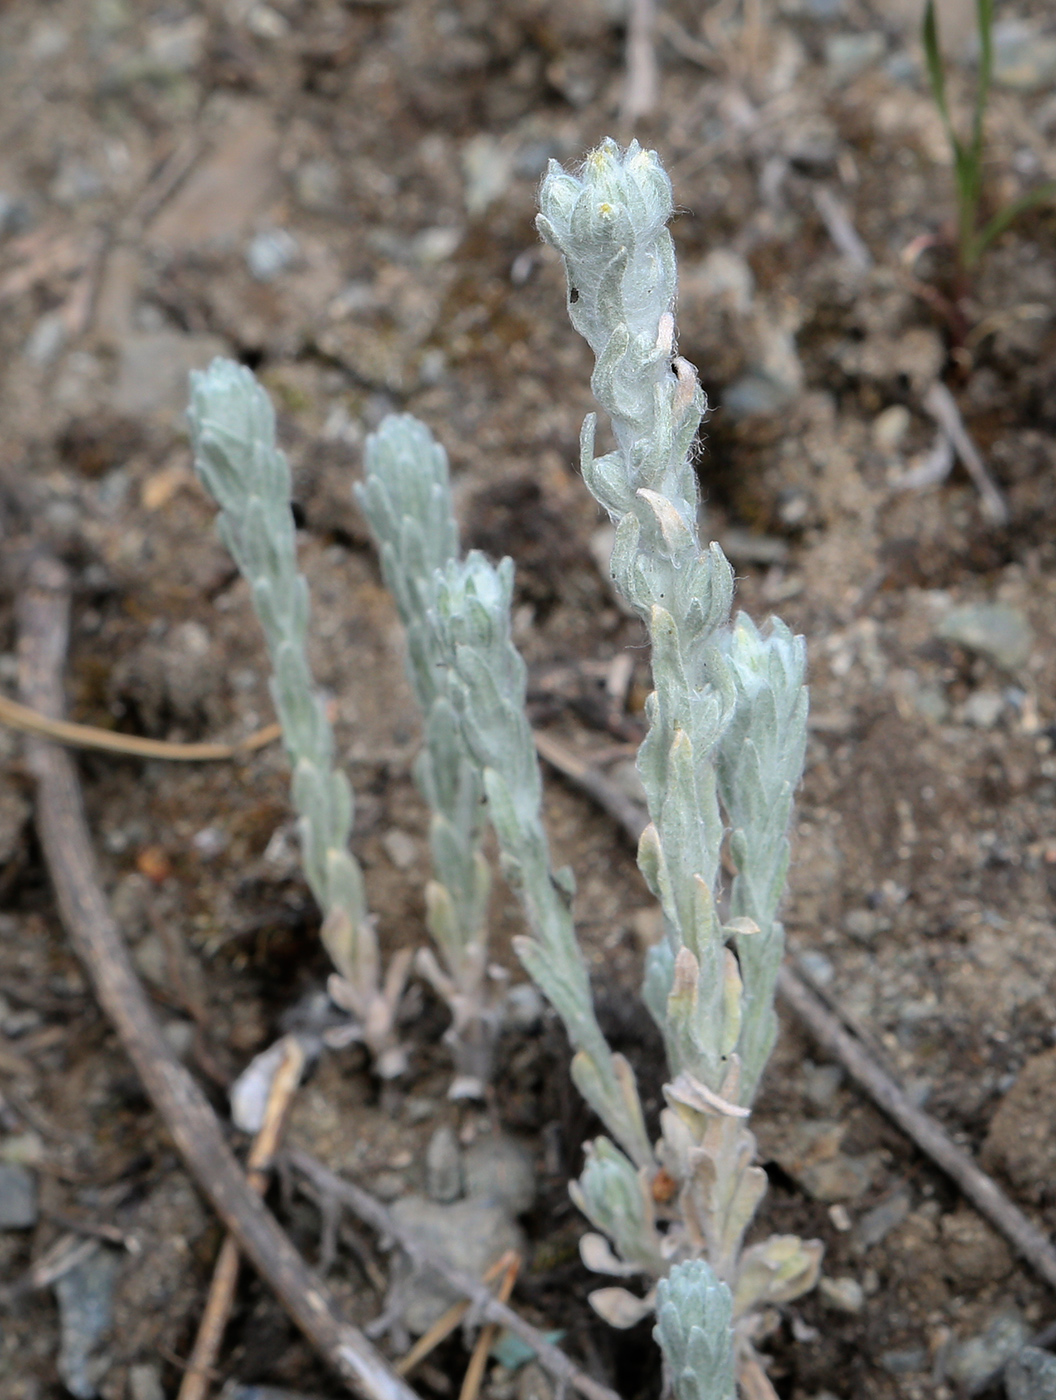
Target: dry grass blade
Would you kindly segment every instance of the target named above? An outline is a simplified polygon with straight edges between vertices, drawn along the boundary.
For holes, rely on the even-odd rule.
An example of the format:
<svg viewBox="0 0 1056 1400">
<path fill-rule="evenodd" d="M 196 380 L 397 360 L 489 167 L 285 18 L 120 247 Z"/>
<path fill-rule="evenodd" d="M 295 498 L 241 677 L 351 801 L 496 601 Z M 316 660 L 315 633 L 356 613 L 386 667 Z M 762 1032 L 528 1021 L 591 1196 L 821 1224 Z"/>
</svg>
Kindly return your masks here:
<svg viewBox="0 0 1056 1400">
<path fill-rule="evenodd" d="M 495 1323 L 489 1322 L 482 1327 L 473 1351 L 460 1393 L 459 1400 L 477 1400 L 488 1355 L 498 1329 Z M 522 1263 L 521 1257 L 513 1253 L 513 1257 L 504 1256 L 506 1260 L 503 1277 L 497 1295 L 497 1300 L 505 1305 L 508 1301 Z"/>
<path fill-rule="evenodd" d="M 101 750 L 126 755 L 175 761 L 211 761 L 230 760 L 265 747 L 281 737 L 281 728 L 277 723 L 266 726 L 236 744 L 212 743 L 177 743 L 121 734 L 91 726 L 50 718 L 25 705 L 0 695 L 0 722 L 20 731 L 69 746 Z"/>
<path fill-rule="evenodd" d="M 195 1344 L 179 1392 L 178 1400 L 206 1400 L 223 1336 L 233 1305 L 240 1261 L 237 1244 L 229 1233 L 221 1246 Z M 274 1077 L 266 1106 L 263 1124 L 253 1143 L 247 1162 L 249 1184 L 260 1196 L 265 1193 L 270 1168 L 274 1159 L 306 1060 L 304 1049 L 295 1037 L 286 1037 L 284 1057 Z"/>
<path fill-rule="evenodd" d="M 504 1327 L 532 1347 L 541 1366 L 550 1373 L 562 1388 L 571 1387 L 588 1400 L 621 1400 L 616 1392 L 584 1373 L 538 1329 L 492 1295 L 483 1283 L 451 1265 L 422 1242 L 414 1233 L 401 1227 L 387 1208 L 368 1192 L 336 1174 L 306 1151 L 293 1147 L 283 1154 L 283 1160 L 309 1181 L 317 1192 L 341 1202 L 385 1238 L 396 1239 L 414 1261 L 433 1270 L 477 1308 L 484 1319 Z"/>
<path fill-rule="evenodd" d="M 448 1309 L 419 1339 L 407 1354 L 395 1367 L 399 1375 L 407 1375 L 454 1331 L 470 1309 L 470 1301 L 460 1301 Z M 482 1282 L 486 1284 L 493 1282 L 507 1270 L 515 1256 L 512 1251 L 508 1251 L 482 1275 Z"/>
</svg>

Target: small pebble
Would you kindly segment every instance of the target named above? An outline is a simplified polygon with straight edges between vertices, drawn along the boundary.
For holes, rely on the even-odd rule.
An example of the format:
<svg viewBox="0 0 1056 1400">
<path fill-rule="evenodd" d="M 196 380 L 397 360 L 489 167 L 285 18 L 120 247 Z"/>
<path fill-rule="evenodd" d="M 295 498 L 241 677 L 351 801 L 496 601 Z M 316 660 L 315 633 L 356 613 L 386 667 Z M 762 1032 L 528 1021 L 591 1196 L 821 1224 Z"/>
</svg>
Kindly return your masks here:
<svg viewBox="0 0 1056 1400">
<path fill-rule="evenodd" d="M 407 833 L 397 828 L 392 828 L 381 836 L 381 843 L 392 864 L 399 870 L 409 870 L 419 859 L 418 843 Z"/>
<path fill-rule="evenodd" d="M 880 933 L 890 931 L 891 921 L 872 909 L 860 908 L 849 912 L 844 921 L 844 928 L 847 934 L 857 942 L 867 946 L 872 944 Z"/>
<path fill-rule="evenodd" d="M 835 970 L 829 958 L 818 950 L 808 949 L 800 953 L 797 960 L 802 970 L 809 980 L 816 985 L 823 987 L 828 986 L 834 978 Z"/>
<path fill-rule="evenodd" d="M 337 204 L 340 191 L 340 176 L 337 168 L 330 160 L 310 160 L 296 170 L 293 179 L 297 201 L 302 207 L 314 211 L 327 210 Z"/>
<path fill-rule="evenodd" d="M 831 76 L 842 80 L 850 78 L 882 59 L 886 52 L 886 37 L 881 31 L 867 31 L 859 33 L 846 32 L 827 35 L 824 42 L 825 62 Z"/>
<path fill-rule="evenodd" d="M 1003 604 L 973 604 L 953 609 L 941 622 L 936 630 L 940 639 L 959 645 L 984 657 L 1003 669 L 1013 671 L 1025 663 L 1032 650 L 1034 638 L 1029 622 L 1020 610 Z"/>
<path fill-rule="evenodd" d="M 891 1375 L 904 1375 L 925 1370 L 928 1364 L 928 1352 L 924 1347 L 892 1350 L 882 1353 L 879 1358 L 880 1366 Z"/>
<path fill-rule="evenodd" d="M 848 1232 L 852 1227 L 851 1216 L 844 1205 L 837 1203 L 829 1207 L 828 1215 L 834 1227 L 842 1233 Z"/>
<path fill-rule="evenodd" d="M 531 1157 L 519 1143 L 506 1135 L 487 1134 L 480 1137 L 465 1152 L 463 1162 L 466 1197 L 484 1199 L 501 1205 L 514 1217 L 529 1209 L 535 1196 L 535 1170 Z"/>
<path fill-rule="evenodd" d="M 820 1296 L 825 1303 L 835 1310 L 853 1314 L 859 1314 L 865 1306 L 865 1295 L 861 1284 L 855 1279 L 848 1277 L 835 1278 L 821 1277 L 818 1287 Z"/>
<path fill-rule="evenodd" d="M 1036 24 L 1016 19 L 1009 19 L 993 25 L 993 79 L 995 84 L 1023 93 L 1038 92 L 1051 86 L 1056 79 L 1056 37 L 1040 34 Z"/>
<path fill-rule="evenodd" d="M 246 262 L 251 275 L 256 280 L 264 283 L 271 282 L 294 265 L 300 256 L 300 247 L 295 237 L 285 229 L 278 228 L 260 232 L 250 242 L 246 250 Z"/>
<path fill-rule="evenodd" d="M 525 982 L 516 984 L 507 993 L 503 1001 L 503 1024 L 513 1030 L 529 1033 L 536 1030 L 541 1023 L 545 1008 L 545 1004 L 541 995 L 532 983 Z"/>
<path fill-rule="evenodd" d="M 991 690 L 979 690 L 972 693 L 960 708 L 960 718 L 965 723 L 981 729 L 991 729 L 995 727 L 1007 704 L 1002 693 Z"/>
<path fill-rule="evenodd" d="M 873 422 L 871 431 L 873 442 L 878 451 L 890 456 L 895 455 L 902 446 L 911 423 L 911 415 L 905 405 L 897 404 L 889 407 L 880 413 Z"/>
<path fill-rule="evenodd" d="M 1025 1346 L 1006 1366 L 1004 1377 L 1008 1400 L 1056 1400 L 1056 1355 L 1033 1346 Z"/>
<path fill-rule="evenodd" d="M 11 1162 L 1 1162 L 0 1167 L 0 1230 L 27 1229 L 36 1225 L 38 1215 L 36 1179 L 24 1166 Z"/>
<path fill-rule="evenodd" d="M 903 1222 L 909 1214 L 911 1203 L 908 1193 L 898 1192 L 861 1216 L 855 1230 L 855 1245 L 859 1252 L 864 1252 L 880 1244 L 890 1232 Z"/>
<path fill-rule="evenodd" d="M 1021 1350 L 1029 1338 L 1030 1328 L 1021 1316 L 1013 1309 L 1006 1309 L 993 1319 L 984 1332 L 954 1344 L 950 1349 L 946 1361 L 946 1377 L 970 1393 L 975 1384 L 999 1368 Z"/>
<path fill-rule="evenodd" d="M 131 1400 L 165 1400 L 164 1391 L 162 1387 L 160 1366 L 152 1361 L 131 1366 L 129 1370 L 128 1385 Z"/>
<path fill-rule="evenodd" d="M 392 1201 L 402 1196 L 406 1185 L 404 1175 L 398 1171 L 382 1169 L 375 1174 L 371 1181 L 371 1189 L 376 1196 L 383 1201 Z"/>
<path fill-rule="evenodd" d="M 448 1203 L 459 1198 L 462 1193 L 463 1178 L 461 1150 L 454 1130 L 445 1123 L 436 1129 L 428 1144 L 425 1157 L 427 1194 L 433 1202 Z"/>
<path fill-rule="evenodd" d="M 114 1291 L 121 1265 L 120 1256 L 112 1250 L 101 1245 L 94 1253 L 59 1278 L 54 1285 L 60 1316 L 60 1344 L 57 1367 L 65 1387 L 78 1400 L 96 1400 L 99 1385 L 110 1368 L 112 1357 L 98 1348 L 101 1341 L 109 1332 L 112 1324 Z"/>
<path fill-rule="evenodd" d="M 804 1062 L 803 1069 L 804 1095 L 813 1106 L 821 1110 L 826 1110 L 830 1108 L 843 1078 L 843 1071 L 839 1065 L 815 1065 L 809 1060 Z"/>
</svg>

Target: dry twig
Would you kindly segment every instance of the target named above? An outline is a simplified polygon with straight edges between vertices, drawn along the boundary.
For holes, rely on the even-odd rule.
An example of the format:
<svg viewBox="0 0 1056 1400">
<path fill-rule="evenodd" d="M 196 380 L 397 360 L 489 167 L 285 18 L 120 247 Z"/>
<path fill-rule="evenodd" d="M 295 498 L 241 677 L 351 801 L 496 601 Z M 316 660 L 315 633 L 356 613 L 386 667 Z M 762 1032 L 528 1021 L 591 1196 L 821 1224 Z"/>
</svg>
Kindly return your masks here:
<svg viewBox="0 0 1056 1400">
<path fill-rule="evenodd" d="M 625 84 L 621 110 L 621 119 L 632 127 L 639 120 L 652 114 L 659 100 L 659 72 L 655 46 L 656 0 L 630 0 L 627 27 Z"/>
<path fill-rule="evenodd" d="M 236 744 L 212 743 L 177 743 L 124 734 L 42 715 L 32 708 L 0 695 L 0 722 L 25 733 L 54 740 L 65 745 L 106 751 L 145 758 L 184 761 L 228 760 L 257 751 L 281 737 L 281 726 L 277 723 L 266 726 Z"/>
<path fill-rule="evenodd" d="M 343 1320 L 327 1287 L 307 1266 L 271 1214 L 249 1186 L 227 1144 L 211 1106 L 162 1036 L 98 882 L 79 785 L 69 756 L 51 744 L 33 738 L 27 743 L 29 763 L 37 781 L 36 822 L 63 922 L 104 1009 L 189 1170 L 244 1253 L 275 1292 L 290 1316 L 336 1373 L 366 1400 L 416 1400 L 415 1395 L 360 1331 Z M 48 716 L 58 717 L 62 707 L 62 676 L 68 636 L 69 587 L 66 570 L 53 559 L 37 558 L 18 600 L 20 677 L 24 701 Z"/>
<path fill-rule="evenodd" d="M 1050 1285 L 1056 1289 L 1056 1249 L 1049 1240 L 949 1136 L 933 1118 L 912 1104 L 893 1080 L 874 1064 L 861 1046 L 787 965 L 779 975 L 778 990 L 821 1046 L 834 1055 L 858 1085 L 866 1090 L 875 1103 L 896 1122 L 917 1146 L 959 1186 L 963 1193 Z"/>
<path fill-rule="evenodd" d="M 224 1239 L 215 1267 L 208 1297 L 193 1350 L 179 1392 L 178 1400 L 205 1400 L 235 1296 L 240 1261 L 237 1244 L 229 1233 Z M 266 1105 L 263 1123 L 252 1145 L 247 1162 L 247 1173 L 250 1186 L 260 1197 L 265 1193 L 268 1177 L 305 1064 L 305 1051 L 296 1037 L 286 1037 L 284 1056 L 274 1076 Z"/>
<path fill-rule="evenodd" d="M 1008 508 L 1003 496 L 992 479 L 980 454 L 968 432 L 956 402 L 948 388 L 939 381 L 935 381 L 924 396 L 924 406 L 946 435 L 979 492 L 983 512 L 994 525 L 1006 525 L 1009 518 Z"/>
<path fill-rule="evenodd" d="M 849 265 L 859 272 L 866 272 L 873 264 L 872 255 L 857 231 L 847 209 L 828 187 L 819 185 L 814 192 L 814 204 L 834 245 Z"/>
<path fill-rule="evenodd" d="M 540 1364 L 563 1386 L 571 1386 L 588 1400 L 619 1400 L 617 1393 L 584 1373 L 540 1331 L 494 1297 L 484 1283 L 457 1269 L 438 1256 L 413 1233 L 400 1227 L 387 1208 L 368 1192 L 339 1176 L 304 1150 L 292 1147 L 283 1152 L 283 1160 L 306 1178 L 321 1195 L 341 1202 L 383 1236 L 397 1240 L 412 1260 L 438 1274 L 451 1287 L 470 1301 L 486 1321 L 495 1323 L 519 1337 L 533 1349 Z"/>
</svg>

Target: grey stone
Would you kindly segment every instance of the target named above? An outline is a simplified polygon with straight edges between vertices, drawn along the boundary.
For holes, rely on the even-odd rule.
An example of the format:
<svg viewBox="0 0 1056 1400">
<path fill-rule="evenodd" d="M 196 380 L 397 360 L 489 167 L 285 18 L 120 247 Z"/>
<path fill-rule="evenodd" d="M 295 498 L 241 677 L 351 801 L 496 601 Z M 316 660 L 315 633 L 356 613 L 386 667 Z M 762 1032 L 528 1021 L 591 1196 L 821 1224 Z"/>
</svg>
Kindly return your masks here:
<svg viewBox="0 0 1056 1400">
<path fill-rule="evenodd" d="M 960 719 L 965 723 L 981 729 L 991 729 L 995 727 L 1006 706 L 1005 697 L 999 692 L 991 690 L 981 690 L 973 692 L 960 707 Z"/>
<path fill-rule="evenodd" d="M 732 418 L 738 421 L 757 417 L 772 416 L 783 411 L 792 402 L 793 394 L 787 386 L 759 372 L 752 372 L 738 378 L 723 391 L 722 398 L 723 407 Z"/>
<path fill-rule="evenodd" d="M 846 32 L 825 36 L 824 48 L 826 65 L 831 76 L 841 79 L 850 78 L 882 59 L 886 51 L 886 38 L 881 31 L 868 31 L 860 33 Z"/>
<path fill-rule="evenodd" d="M 0 1229 L 6 1230 L 31 1228 L 37 1223 L 38 1213 L 36 1180 L 32 1173 L 23 1166 L 12 1163 L 0 1163 Z"/>
<path fill-rule="evenodd" d="M 838 1122 L 817 1120 L 796 1123 L 783 1140 L 773 1146 L 773 1156 L 811 1198 L 827 1203 L 859 1199 L 868 1190 L 879 1165 L 877 1153 L 855 1156 L 844 1153 L 839 1149 L 846 1127 Z"/>
<path fill-rule="evenodd" d="M 503 1001 L 503 1024 L 511 1029 L 524 1032 L 531 1032 L 538 1028 L 545 1010 L 545 1004 L 540 994 L 533 984 L 526 982 L 516 984 L 507 993 Z"/>
<path fill-rule="evenodd" d="M 844 921 L 844 928 L 847 934 L 857 942 L 867 946 L 873 944 L 879 934 L 890 931 L 892 921 L 876 911 L 865 908 L 860 908 L 849 912 Z"/>
<path fill-rule="evenodd" d="M 911 1203 L 908 1193 L 898 1192 L 860 1217 L 854 1233 L 854 1245 L 859 1252 L 864 1252 L 880 1244 L 890 1232 L 903 1222 L 909 1214 Z"/>
<path fill-rule="evenodd" d="M 282 228 L 272 228 L 257 233 L 249 242 L 246 249 L 246 263 L 252 277 L 259 282 L 268 283 L 295 265 L 300 257 L 300 246 L 292 233 Z"/>
<path fill-rule="evenodd" d="M 871 431 L 874 446 L 886 456 L 895 456 L 902 446 L 912 421 L 909 411 L 904 405 L 895 404 L 882 411 L 873 421 Z"/>
<path fill-rule="evenodd" d="M 925 1370 L 928 1364 L 928 1352 L 924 1347 L 893 1350 L 882 1353 L 879 1358 L 880 1366 L 891 1375 L 904 1375 Z"/>
<path fill-rule="evenodd" d="M 435 1203 L 417 1195 L 408 1195 L 395 1202 L 391 1208 L 399 1228 L 415 1235 L 455 1267 L 479 1278 L 507 1249 L 523 1252 L 525 1245 L 523 1235 L 502 1206 L 477 1198 L 446 1204 Z M 410 1262 L 403 1258 L 393 1270 L 393 1286 L 397 1297 L 403 1296 L 403 1322 L 412 1334 L 419 1335 L 428 1329 L 459 1296 L 443 1282 L 431 1275 L 413 1277 Z"/>
<path fill-rule="evenodd" d="M 26 202 L 0 190 L 0 239 L 22 232 L 32 221 L 31 210 Z"/>
<path fill-rule="evenodd" d="M 373 1192 L 383 1201 L 391 1201 L 401 1196 L 406 1184 L 405 1178 L 402 1172 L 390 1169 L 382 1169 L 375 1174 L 371 1183 Z"/>
<path fill-rule="evenodd" d="M 1033 1346 L 1026 1346 L 1007 1364 L 1004 1376 L 1008 1400 L 1056 1400 L 1056 1355 Z"/>
<path fill-rule="evenodd" d="M 924 685 L 914 694 L 914 704 L 919 714 L 927 721 L 938 724 L 944 723 L 949 717 L 950 707 L 944 692 L 939 685 Z"/>
<path fill-rule="evenodd" d="M 303 208 L 314 211 L 324 211 L 334 208 L 338 203 L 340 192 L 340 175 L 337 167 L 331 162 L 324 159 L 309 160 L 297 169 L 293 178 L 297 201 Z"/>
<path fill-rule="evenodd" d="M 994 25 L 992 33 L 993 47 L 993 79 L 995 84 L 1024 93 L 1038 92 L 1051 86 L 1056 79 L 1056 37 L 1040 34 L 1036 25 L 1026 21 L 1011 19 Z"/>
<path fill-rule="evenodd" d="M 55 1285 L 60 1317 L 60 1342 L 58 1370 L 64 1384 L 76 1400 L 92 1400 L 99 1394 L 98 1385 L 110 1368 L 111 1357 L 97 1348 L 112 1324 L 114 1291 L 120 1266 L 116 1252 L 101 1246 L 79 1264 L 61 1276 Z"/>
<path fill-rule="evenodd" d="M 953 609 L 938 625 L 937 634 L 941 639 L 964 647 L 989 660 L 1005 670 L 1014 671 L 1028 659 L 1034 643 L 1033 632 L 1025 616 L 1017 609 L 1004 604 L 972 604 Z"/>
<path fill-rule="evenodd" d="M 493 203 L 502 197 L 508 188 L 513 174 L 514 153 L 492 135 L 480 133 L 470 139 L 463 148 L 461 155 L 465 186 L 464 198 L 466 210 L 471 218 L 479 216 Z"/>
<path fill-rule="evenodd" d="M 816 1065 L 807 1059 L 803 1065 L 804 1094 L 811 1104 L 822 1111 L 830 1108 L 843 1078 L 843 1071 L 839 1065 Z"/>
<path fill-rule="evenodd" d="M 165 1400 L 161 1377 L 161 1368 L 157 1363 L 147 1362 L 130 1366 L 128 1377 L 128 1386 L 131 1400 Z"/>
<path fill-rule="evenodd" d="M 835 972 L 832 962 L 826 955 L 815 949 L 807 949 L 800 954 L 797 960 L 802 971 L 812 983 L 818 986 L 827 986 L 832 982 Z"/>
<path fill-rule="evenodd" d="M 970 1393 L 976 1383 L 1000 1368 L 1023 1348 L 1030 1334 L 1030 1329 L 1022 1317 L 1015 1310 L 1005 1310 L 993 1319 L 985 1331 L 952 1345 L 946 1359 L 945 1376 Z"/>
<path fill-rule="evenodd" d="M 529 1210 L 535 1195 L 535 1170 L 531 1157 L 519 1143 L 504 1135 L 489 1135 L 474 1142 L 465 1152 L 463 1162 L 465 1189 L 467 1197 L 491 1201 L 504 1207 L 512 1217 Z"/>
<path fill-rule="evenodd" d="M 819 1281 L 819 1292 L 823 1302 L 834 1310 L 852 1314 L 859 1314 L 865 1306 L 865 1293 L 861 1283 L 850 1277 L 833 1278 L 823 1277 Z"/>
<path fill-rule="evenodd" d="M 426 1189 L 430 1200 L 440 1203 L 449 1203 L 458 1199 L 462 1193 L 462 1155 L 455 1131 L 447 1124 L 437 1127 L 430 1140 L 426 1152 Z"/>
<path fill-rule="evenodd" d="M 408 870 L 420 859 L 419 844 L 406 832 L 398 828 L 392 828 L 384 833 L 381 838 L 381 843 L 392 864 L 399 870 Z"/>
<path fill-rule="evenodd" d="M 65 345 L 68 333 L 65 319 L 61 311 L 47 312 L 37 320 L 25 344 L 24 353 L 27 360 L 35 366 L 42 367 L 51 363 L 59 354 Z"/>
</svg>

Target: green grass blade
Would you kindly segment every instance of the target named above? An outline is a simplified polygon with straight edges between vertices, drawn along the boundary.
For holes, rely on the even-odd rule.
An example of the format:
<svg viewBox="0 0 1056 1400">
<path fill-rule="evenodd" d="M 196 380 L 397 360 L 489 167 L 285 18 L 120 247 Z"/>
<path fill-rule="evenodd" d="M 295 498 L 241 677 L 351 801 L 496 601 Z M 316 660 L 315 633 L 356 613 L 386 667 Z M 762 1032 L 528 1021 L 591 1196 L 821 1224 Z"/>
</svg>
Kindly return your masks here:
<svg viewBox="0 0 1056 1400">
<path fill-rule="evenodd" d="M 993 62 L 992 28 L 993 24 L 993 0 L 977 0 L 977 18 L 980 47 L 979 66 L 975 105 L 973 115 L 972 140 L 971 146 L 977 194 L 981 191 L 985 118 L 992 80 Z"/>
<path fill-rule="evenodd" d="M 1051 180 L 1032 189 L 1018 199 L 1013 201 L 995 214 L 972 241 L 970 256 L 966 261 L 966 265 L 970 266 L 975 263 L 990 244 L 997 238 L 1023 213 L 1039 205 L 1056 198 L 1056 180 Z"/>
<path fill-rule="evenodd" d="M 952 145 L 956 151 L 959 145 L 951 120 L 946 98 L 945 73 L 939 40 L 938 25 L 935 11 L 934 0 L 927 0 L 922 23 L 922 39 L 930 88 L 942 118 Z"/>
</svg>

